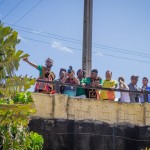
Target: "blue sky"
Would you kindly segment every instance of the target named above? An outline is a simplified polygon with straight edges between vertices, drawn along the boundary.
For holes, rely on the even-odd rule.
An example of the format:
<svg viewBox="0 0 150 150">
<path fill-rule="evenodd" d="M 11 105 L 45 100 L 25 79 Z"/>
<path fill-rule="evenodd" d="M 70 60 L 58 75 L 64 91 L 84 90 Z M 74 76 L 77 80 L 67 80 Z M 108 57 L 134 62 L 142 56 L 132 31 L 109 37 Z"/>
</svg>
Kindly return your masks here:
<svg viewBox="0 0 150 150">
<path fill-rule="evenodd" d="M 30 60 L 37 64 L 44 64 L 46 58 L 49 57 L 54 60 L 54 66 L 52 69 L 58 77 L 59 68 L 63 67 L 67 69 L 69 65 L 72 65 L 76 71 L 82 66 L 82 46 L 83 24 L 83 8 L 84 0 L 42 0 L 37 7 L 15 24 L 16 21 L 27 13 L 39 0 L 22 0 L 22 3 L 18 0 L 0 0 L 0 18 L 4 24 L 8 23 L 11 25 L 16 24 L 12 27 L 18 31 L 21 41 L 17 48 L 22 50 L 30 55 L 29 60 Z M 103 46 L 97 46 L 93 44 L 93 51 L 98 53 L 93 53 L 93 64 L 92 68 L 97 68 L 99 71 L 99 75 L 104 79 L 106 70 L 112 70 L 113 74 L 113 79 L 116 79 L 120 76 L 124 76 L 128 84 L 130 81 L 130 76 L 134 74 L 140 76 L 138 85 L 141 86 L 141 80 L 144 75 L 150 78 L 150 22 L 150 8 L 149 10 L 150 0 L 93 0 L 93 43 Z M 17 74 L 27 75 L 35 77 L 38 77 L 38 71 L 28 65 L 24 62 L 21 62 L 20 68 Z M 20 2 L 17 8 L 8 15 L 7 14 Z M 148 62 L 130 61 L 129 59 L 133 59 Z M 34 30 L 29 30 L 18 27 L 19 26 Z M 37 40 L 43 42 L 37 42 L 32 40 Z M 118 58 L 122 57 L 129 58 L 125 59 Z M 114 48 L 107 48 L 109 47 L 116 47 Z M 114 49 L 119 48 L 121 49 Z"/>
</svg>

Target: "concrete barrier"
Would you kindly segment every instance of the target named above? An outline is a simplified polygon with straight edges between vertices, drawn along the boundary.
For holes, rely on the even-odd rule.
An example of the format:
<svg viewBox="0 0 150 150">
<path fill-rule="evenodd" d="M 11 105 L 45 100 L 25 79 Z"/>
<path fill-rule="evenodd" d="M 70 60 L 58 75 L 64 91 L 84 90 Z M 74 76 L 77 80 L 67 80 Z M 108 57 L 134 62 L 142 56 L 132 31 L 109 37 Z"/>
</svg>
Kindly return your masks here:
<svg viewBox="0 0 150 150">
<path fill-rule="evenodd" d="M 105 122 L 111 124 L 123 124 L 128 123 L 133 125 L 144 126 L 149 126 L 150 124 L 150 104 L 148 103 L 143 104 L 135 103 L 120 103 L 116 102 L 99 100 L 89 99 L 85 99 L 69 98 L 65 95 L 61 95 L 57 94 L 52 96 L 44 94 L 38 93 L 33 93 L 32 95 L 34 99 L 37 111 L 37 113 L 33 116 L 44 118 L 55 119 L 59 119 L 80 120 L 90 120 L 94 121 Z"/>
</svg>

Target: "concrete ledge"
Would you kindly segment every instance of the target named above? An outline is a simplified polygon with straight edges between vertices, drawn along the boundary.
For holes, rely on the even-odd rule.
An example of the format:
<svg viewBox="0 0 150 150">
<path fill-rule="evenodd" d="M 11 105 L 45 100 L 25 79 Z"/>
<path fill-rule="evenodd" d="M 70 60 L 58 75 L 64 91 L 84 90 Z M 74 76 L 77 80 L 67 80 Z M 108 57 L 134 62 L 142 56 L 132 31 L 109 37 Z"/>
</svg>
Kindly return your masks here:
<svg viewBox="0 0 150 150">
<path fill-rule="evenodd" d="M 148 103 L 143 104 L 133 103 L 120 103 L 116 102 L 99 100 L 89 99 L 83 99 L 69 98 L 65 95 L 61 95 L 57 94 L 52 96 L 45 94 L 37 93 L 33 93 L 32 95 L 34 99 L 37 110 L 37 113 L 33 116 L 36 117 L 46 118 L 53 119 L 59 119 L 80 120 L 89 120 L 108 123 L 111 124 L 125 124 L 127 123 L 132 125 L 145 126 L 150 126 L 150 104 Z"/>
</svg>

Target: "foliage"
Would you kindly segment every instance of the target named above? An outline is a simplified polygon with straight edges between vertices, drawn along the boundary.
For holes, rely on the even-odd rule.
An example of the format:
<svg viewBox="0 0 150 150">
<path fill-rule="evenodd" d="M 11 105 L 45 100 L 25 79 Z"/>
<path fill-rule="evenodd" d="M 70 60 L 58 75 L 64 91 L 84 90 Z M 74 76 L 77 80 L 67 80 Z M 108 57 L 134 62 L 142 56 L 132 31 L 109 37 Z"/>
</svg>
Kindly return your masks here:
<svg viewBox="0 0 150 150">
<path fill-rule="evenodd" d="M 36 112 L 32 97 L 30 92 L 26 91 L 34 84 L 36 80 L 30 77 L 30 78 L 26 76 L 25 77 L 19 76 L 17 76 L 13 73 L 18 69 L 20 60 L 25 57 L 26 57 L 30 56 L 28 54 L 24 54 L 22 50 L 16 50 L 16 46 L 21 42 L 18 38 L 18 33 L 11 28 L 9 27 L 5 27 L 0 22 L 0 149 L 7 150 L 42 150 L 43 140 L 42 136 L 38 135 L 37 133 L 29 132 L 28 127 L 28 126 L 30 115 L 35 113 Z"/>
<path fill-rule="evenodd" d="M 18 33 L 15 31 L 10 27 L 4 27 L 3 24 L 0 24 L 0 80 L 8 76 L 12 77 L 14 75 L 14 71 L 17 70 L 18 70 L 19 64 L 20 59 L 29 56 L 28 54 L 24 54 L 22 50 L 20 50 L 16 51 L 16 47 L 20 42 L 20 40 L 18 38 Z"/>
<path fill-rule="evenodd" d="M 40 150 L 44 147 L 43 146 L 44 141 L 42 136 L 36 133 L 32 132 L 30 132 L 29 137 L 29 141 L 32 141 L 30 142 L 30 146 L 28 146 L 28 149 L 30 150 L 34 150 L 32 149 L 36 150 Z"/>
<path fill-rule="evenodd" d="M 35 82 L 36 81 L 35 77 L 33 80 L 31 77 L 29 79 L 26 75 L 25 77 L 19 76 L 20 77 L 16 76 L 11 77 L 13 78 L 7 78 L 5 81 L 5 83 L 1 84 L 0 89 L 0 93 L 6 98 L 12 98 L 15 94 L 16 96 L 16 93 L 23 91 L 25 91 L 31 87 Z"/>
<path fill-rule="evenodd" d="M 2 133 L 1 134 L 6 138 L 1 138 L 3 139 L 2 142 L 4 144 L 0 146 L 3 146 L 3 150 L 10 150 L 8 149 L 13 150 L 15 147 L 15 150 L 42 150 L 44 141 L 41 135 L 38 134 L 33 132 L 30 132 L 24 128 L 23 127 L 9 126 L 7 128 L 3 126 L 1 127 L 0 128 L 0 129 Z"/>
<path fill-rule="evenodd" d="M 25 92 L 27 93 L 22 92 L 20 93 L 18 93 L 14 96 L 13 101 L 16 103 L 20 103 L 24 104 L 25 103 L 29 103 L 33 102 L 33 99 L 30 92 Z"/>
</svg>

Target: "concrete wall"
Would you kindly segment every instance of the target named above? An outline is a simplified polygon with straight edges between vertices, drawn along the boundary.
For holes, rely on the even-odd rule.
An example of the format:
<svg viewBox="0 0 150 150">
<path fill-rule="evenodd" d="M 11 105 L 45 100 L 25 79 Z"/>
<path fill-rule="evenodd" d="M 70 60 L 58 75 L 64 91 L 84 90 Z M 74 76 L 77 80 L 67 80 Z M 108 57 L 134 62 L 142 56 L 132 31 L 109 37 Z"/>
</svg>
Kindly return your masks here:
<svg viewBox="0 0 150 150">
<path fill-rule="evenodd" d="M 33 93 L 32 95 L 34 99 L 37 110 L 36 114 L 34 116 L 42 118 L 57 119 L 81 120 L 89 120 L 108 123 L 111 124 L 123 124 L 128 123 L 133 125 L 144 126 L 150 126 L 150 104 L 148 103 L 143 104 L 131 103 L 121 103 L 109 101 L 103 101 L 91 99 L 84 99 L 68 98 L 68 96 L 63 95 L 59 95 L 57 94 L 52 96 L 44 94 L 37 93 Z"/>
</svg>

